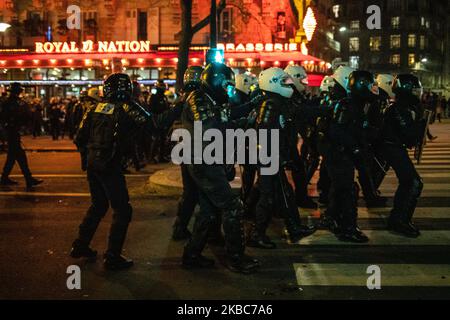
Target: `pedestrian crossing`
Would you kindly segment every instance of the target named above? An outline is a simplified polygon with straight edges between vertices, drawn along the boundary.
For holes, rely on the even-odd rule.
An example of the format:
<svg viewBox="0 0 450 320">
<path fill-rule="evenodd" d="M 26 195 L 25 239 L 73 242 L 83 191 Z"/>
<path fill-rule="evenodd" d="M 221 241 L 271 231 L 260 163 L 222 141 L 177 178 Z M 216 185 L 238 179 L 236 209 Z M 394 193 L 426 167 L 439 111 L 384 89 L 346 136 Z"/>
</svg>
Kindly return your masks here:
<svg viewBox="0 0 450 320">
<path fill-rule="evenodd" d="M 429 290 L 441 293 L 443 288 L 447 288 L 442 298 L 450 298 L 450 136 L 440 133 L 445 137 L 438 142 L 428 143 L 424 149 L 421 165 L 415 165 L 424 182 L 424 189 L 413 218 L 423 234 L 417 239 L 406 238 L 386 230 L 385 226 L 391 210 L 393 196 L 397 187 L 397 180 L 393 171 L 389 171 L 380 189 L 382 195 L 389 197 L 388 208 L 366 208 L 363 201 L 359 201 L 358 214 L 359 224 L 370 240 L 368 244 L 356 244 L 338 241 L 334 235 L 325 230 L 319 230 L 312 236 L 302 239 L 299 243 L 285 248 L 291 258 L 291 274 L 295 277 L 296 283 L 303 290 L 318 288 L 332 290 L 337 298 L 349 298 L 347 290 L 337 290 L 342 287 L 358 287 L 366 290 L 373 272 L 368 272 L 369 266 L 375 266 L 380 273 L 381 288 L 405 288 L 403 292 L 407 297 L 414 289 L 420 291 L 419 287 L 425 287 Z M 321 211 L 300 209 L 301 215 L 310 221 L 317 221 Z M 316 176 L 310 189 L 313 196 L 317 196 L 315 189 Z M 297 246 L 302 249 L 303 254 L 295 254 L 292 249 Z M 413 150 L 410 155 L 413 159 Z"/>
</svg>

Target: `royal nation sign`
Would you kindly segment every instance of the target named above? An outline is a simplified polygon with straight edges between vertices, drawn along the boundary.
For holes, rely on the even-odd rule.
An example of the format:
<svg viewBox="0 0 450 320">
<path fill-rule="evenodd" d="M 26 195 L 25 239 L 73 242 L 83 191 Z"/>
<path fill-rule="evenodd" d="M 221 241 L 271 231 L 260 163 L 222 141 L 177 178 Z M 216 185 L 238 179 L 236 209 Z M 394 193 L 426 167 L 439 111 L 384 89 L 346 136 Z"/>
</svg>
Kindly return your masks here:
<svg viewBox="0 0 450 320">
<path fill-rule="evenodd" d="M 220 43 L 216 46 L 220 49 L 224 50 L 224 52 L 275 52 L 298 51 L 298 44 L 296 43 L 247 43 L 245 44 L 241 43 L 237 44 L 231 43 Z"/>
<path fill-rule="evenodd" d="M 135 53 L 150 52 L 150 41 L 99 41 L 95 43 L 92 40 L 82 41 L 81 46 L 75 42 L 35 42 L 35 53 L 80 53 L 92 52 L 107 53 L 128 52 Z"/>
</svg>

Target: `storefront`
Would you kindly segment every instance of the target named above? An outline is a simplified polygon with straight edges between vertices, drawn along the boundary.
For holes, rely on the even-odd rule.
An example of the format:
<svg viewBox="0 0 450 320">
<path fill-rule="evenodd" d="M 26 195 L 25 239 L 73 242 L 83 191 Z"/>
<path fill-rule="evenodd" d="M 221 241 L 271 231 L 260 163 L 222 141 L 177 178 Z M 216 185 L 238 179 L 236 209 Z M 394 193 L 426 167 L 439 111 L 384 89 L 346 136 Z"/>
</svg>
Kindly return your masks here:
<svg viewBox="0 0 450 320">
<path fill-rule="evenodd" d="M 132 78 L 138 81 L 144 86 L 149 86 L 158 79 L 164 79 L 169 85 L 173 85 L 175 81 L 178 49 L 176 46 L 152 46 L 149 41 L 100 41 L 96 43 L 88 39 L 80 44 L 73 42 L 36 42 L 33 49 L 5 49 L 0 51 L 0 92 L 12 81 L 18 81 L 25 85 L 29 94 L 35 96 L 65 96 L 76 95 L 91 86 L 100 84 L 104 77 L 110 73 L 119 71 L 128 73 Z M 309 75 L 310 85 L 314 87 L 319 86 L 322 79 L 330 67 L 329 63 L 308 55 L 294 43 L 282 44 L 278 43 L 232 44 L 218 44 L 224 51 L 226 63 L 238 73 L 248 71 L 258 74 L 262 69 L 273 66 L 284 67 L 289 64 L 299 64 L 305 67 Z M 204 65 L 207 46 L 192 46 L 189 55 L 189 65 Z"/>
</svg>

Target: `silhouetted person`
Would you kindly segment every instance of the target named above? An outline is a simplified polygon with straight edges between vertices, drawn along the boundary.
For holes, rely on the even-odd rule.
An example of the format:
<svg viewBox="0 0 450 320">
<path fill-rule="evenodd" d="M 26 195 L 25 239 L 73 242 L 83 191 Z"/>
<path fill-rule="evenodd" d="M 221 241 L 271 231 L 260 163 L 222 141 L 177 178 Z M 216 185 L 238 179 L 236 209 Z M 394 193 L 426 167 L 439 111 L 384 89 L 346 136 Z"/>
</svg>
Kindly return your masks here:
<svg viewBox="0 0 450 320">
<path fill-rule="evenodd" d="M 8 152 L 0 182 L 3 185 L 14 185 L 18 183 L 10 179 L 9 176 L 16 161 L 17 161 L 25 178 L 27 187 L 27 192 L 31 190 L 33 186 L 41 184 L 44 181 L 33 178 L 28 165 L 25 152 L 21 145 L 21 139 L 19 131 L 21 127 L 25 124 L 28 118 L 28 108 L 23 100 L 19 97 L 22 90 L 22 88 L 19 83 L 12 83 L 10 89 L 10 95 L 3 103 L 1 110 L 2 110 L 1 118 L 5 129 L 8 145 Z"/>
</svg>

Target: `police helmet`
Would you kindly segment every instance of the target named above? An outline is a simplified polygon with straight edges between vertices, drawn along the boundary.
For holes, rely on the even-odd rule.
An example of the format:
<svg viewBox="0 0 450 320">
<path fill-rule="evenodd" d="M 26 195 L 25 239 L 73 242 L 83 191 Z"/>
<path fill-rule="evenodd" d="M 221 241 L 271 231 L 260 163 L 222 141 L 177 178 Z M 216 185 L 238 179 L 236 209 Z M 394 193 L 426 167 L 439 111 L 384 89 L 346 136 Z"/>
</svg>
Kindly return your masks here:
<svg viewBox="0 0 450 320">
<path fill-rule="evenodd" d="M 377 78 L 376 79 L 377 82 L 381 92 L 382 92 L 392 100 L 395 96 L 394 92 L 393 94 L 392 86 L 394 81 L 394 77 L 390 74 L 378 74 Z"/>
<path fill-rule="evenodd" d="M 100 93 L 99 89 L 95 87 L 91 88 L 85 94 L 85 95 L 94 100 L 99 101 L 101 100 Z"/>
<path fill-rule="evenodd" d="M 399 74 L 393 81 L 392 89 L 393 93 L 397 96 L 414 96 L 420 99 L 423 92 L 423 88 L 419 78 L 411 74 Z"/>
<path fill-rule="evenodd" d="M 298 92 L 303 92 L 305 91 L 308 84 L 307 74 L 305 70 L 302 66 L 294 65 L 289 65 L 283 70 L 289 75 L 290 75 Z"/>
<path fill-rule="evenodd" d="M 203 72 L 203 68 L 200 66 L 191 66 L 186 69 L 184 76 L 183 83 L 185 88 L 198 86 L 200 83 L 201 73 Z"/>
<path fill-rule="evenodd" d="M 332 76 L 332 77 L 336 83 L 336 84 L 340 85 L 343 89 L 347 91 L 349 76 L 355 69 L 350 67 L 344 66 L 339 66 Z"/>
<path fill-rule="evenodd" d="M 259 76 L 258 84 L 261 90 L 278 94 L 286 98 L 291 98 L 295 89 L 291 88 L 294 83 L 292 79 L 282 68 L 273 67 L 262 71 Z"/>
<path fill-rule="evenodd" d="M 348 89 L 353 96 L 357 96 L 361 98 L 369 99 L 373 97 L 373 93 L 374 94 L 378 95 L 378 87 L 375 81 L 373 74 L 367 71 L 361 70 L 357 70 L 352 72 L 349 76 L 348 85 Z"/>
<path fill-rule="evenodd" d="M 221 63 L 213 62 L 208 64 L 204 70 L 201 75 L 201 84 L 209 93 L 214 95 L 217 99 L 222 100 L 227 100 L 229 95 L 235 90 L 235 78 L 234 73 L 231 68 Z"/>
<path fill-rule="evenodd" d="M 103 93 L 104 91 L 104 96 L 107 100 L 116 101 L 127 101 L 131 98 L 133 89 L 132 88 L 132 83 L 129 76 L 123 73 L 113 73 L 105 80 L 104 84 Z"/>
<path fill-rule="evenodd" d="M 252 89 L 254 89 L 258 82 L 258 80 L 255 75 L 248 73 L 244 73 L 236 75 L 236 89 L 245 94 L 248 95 L 251 93 Z"/>
</svg>

